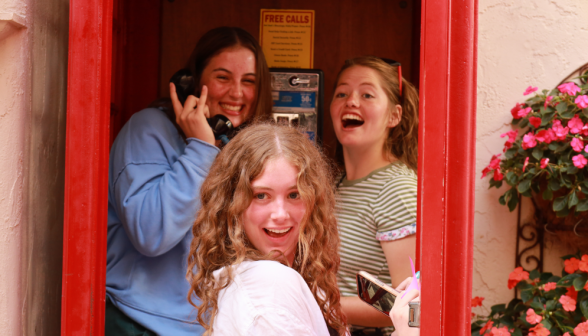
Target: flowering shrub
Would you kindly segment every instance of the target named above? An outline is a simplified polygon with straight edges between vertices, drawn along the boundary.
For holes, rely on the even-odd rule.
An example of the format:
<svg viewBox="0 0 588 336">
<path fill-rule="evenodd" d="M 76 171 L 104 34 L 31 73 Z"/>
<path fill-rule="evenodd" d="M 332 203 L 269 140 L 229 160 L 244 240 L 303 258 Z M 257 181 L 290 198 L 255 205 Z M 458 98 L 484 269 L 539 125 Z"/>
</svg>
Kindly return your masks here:
<svg viewBox="0 0 588 336">
<path fill-rule="evenodd" d="M 537 94 L 537 87 L 528 87 L 524 95 L 535 94 L 523 103 L 517 103 L 511 111 L 513 117 L 512 124 L 518 128 L 500 135 L 506 138 L 503 154 L 493 155 L 489 165 L 482 171 L 482 178 L 491 173 L 490 187 L 500 188 L 505 181 L 511 188 L 498 199 L 500 203 L 508 206 L 512 212 L 518 203 L 518 194 L 529 197 L 534 193 L 542 194 L 543 199 L 551 201 L 553 209 L 559 217 L 565 217 L 572 211 L 579 212 L 588 211 L 588 173 L 588 138 L 588 84 L 580 86 L 568 81 L 550 92 L 544 90 Z M 580 78 L 588 78 L 587 73 Z"/>
<path fill-rule="evenodd" d="M 529 273 L 518 267 L 509 275 L 508 284 L 509 289 L 516 287 L 520 292 L 521 299 L 513 299 L 508 305 L 502 304 L 492 306 L 489 316 L 472 314 L 472 336 L 486 335 L 491 336 L 520 336 L 524 335 L 533 336 L 588 336 L 588 277 L 588 255 L 571 255 L 563 257 L 565 266 L 562 277 L 556 276 L 550 273 L 541 273 L 536 270 Z M 481 305 L 483 298 L 475 297 L 472 301 L 472 307 Z"/>
</svg>

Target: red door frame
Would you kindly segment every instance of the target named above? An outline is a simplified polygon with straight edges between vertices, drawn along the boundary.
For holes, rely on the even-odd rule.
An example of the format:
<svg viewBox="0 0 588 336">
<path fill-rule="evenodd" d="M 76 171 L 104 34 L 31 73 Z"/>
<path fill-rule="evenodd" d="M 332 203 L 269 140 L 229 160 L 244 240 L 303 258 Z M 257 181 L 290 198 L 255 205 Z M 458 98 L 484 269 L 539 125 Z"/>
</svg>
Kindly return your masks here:
<svg viewBox="0 0 588 336">
<path fill-rule="evenodd" d="M 447 0 L 423 1 L 421 12 L 421 47 L 419 165 L 419 206 L 418 210 L 420 266 L 423 274 L 422 287 L 422 331 L 426 336 L 449 335 L 469 335 L 473 240 L 475 145 L 477 18 L 477 0 Z M 62 335 L 104 335 L 107 202 L 107 178 L 108 172 L 112 29 L 112 0 L 70 0 L 70 25 L 67 112 L 62 316 Z M 437 253 L 424 253 L 423 245 Z"/>
</svg>

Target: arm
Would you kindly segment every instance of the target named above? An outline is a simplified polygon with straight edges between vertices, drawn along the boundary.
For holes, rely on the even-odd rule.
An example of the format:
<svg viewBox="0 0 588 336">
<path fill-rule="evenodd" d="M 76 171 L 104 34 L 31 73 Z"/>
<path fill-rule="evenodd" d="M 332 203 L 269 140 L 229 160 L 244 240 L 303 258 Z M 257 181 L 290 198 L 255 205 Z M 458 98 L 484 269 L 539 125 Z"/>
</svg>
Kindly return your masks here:
<svg viewBox="0 0 588 336">
<path fill-rule="evenodd" d="M 380 243 L 384 252 L 392 281 L 392 287 L 396 287 L 405 279 L 412 276 L 412 271 L 410 266 L 409 257 L 415 260 L 416 250 L 416 235 L 411 235 L 400 239 L 391 241 L 381 241 Z"/>
<path fill-rule="evenodd" d="M 343 311 L 347 317 L 348 324 L 365 326 L 368 327 L 384 327 L 393 325 L 390 318 L 371 307 L 356 296 L 352 296 L 350 297 L 341 297 L 340 301 Z"/>
</svg>

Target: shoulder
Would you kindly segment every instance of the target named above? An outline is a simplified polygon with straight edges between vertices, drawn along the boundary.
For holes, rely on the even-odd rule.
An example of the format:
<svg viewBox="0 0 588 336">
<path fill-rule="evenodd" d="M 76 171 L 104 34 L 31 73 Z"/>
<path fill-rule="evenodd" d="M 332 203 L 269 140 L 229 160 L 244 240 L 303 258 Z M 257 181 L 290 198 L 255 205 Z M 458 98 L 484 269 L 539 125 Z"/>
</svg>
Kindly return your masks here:
<svg viewBox="0 0 588 336">
<path fill-rule="evenodd" d="M 237 268 L 237 273 L 245 280 L 255 280 L 259 285 L 263 284 L 268 286 L 272 286 L 278 284 L 302 284 L 306 285 L 303 278 L 298 272 L 291 268 L 276 261 L 266 260 L 262 260 L 258 261 L 244 262 Z"/>
<path fill-rule="evenodd" d="M 146 108 L 132 115 L 128 122 L 129 128 L 134 129 L 152 129 L 154 130 L 175 128 L 172 123 L 167 116 L 162 110 L 155 108 Z"/>
</svg>

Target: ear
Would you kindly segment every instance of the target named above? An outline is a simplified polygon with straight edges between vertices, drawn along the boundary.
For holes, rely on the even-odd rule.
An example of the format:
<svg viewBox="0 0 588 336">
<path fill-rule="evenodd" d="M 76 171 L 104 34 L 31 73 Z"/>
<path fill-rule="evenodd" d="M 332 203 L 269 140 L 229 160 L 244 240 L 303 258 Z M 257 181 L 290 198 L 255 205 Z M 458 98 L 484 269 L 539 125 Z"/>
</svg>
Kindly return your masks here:
<svg viewBox="0 0 588 336">
<path fill-rule="evenodd" d="M 397 104 L 392 109 L 390 113 L 388 122 L 387 126 L 388 128 L 392 128 L 398 125 L 400 122 L 402 115 L 402 106 Z"/>
</svg>

